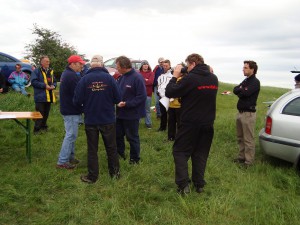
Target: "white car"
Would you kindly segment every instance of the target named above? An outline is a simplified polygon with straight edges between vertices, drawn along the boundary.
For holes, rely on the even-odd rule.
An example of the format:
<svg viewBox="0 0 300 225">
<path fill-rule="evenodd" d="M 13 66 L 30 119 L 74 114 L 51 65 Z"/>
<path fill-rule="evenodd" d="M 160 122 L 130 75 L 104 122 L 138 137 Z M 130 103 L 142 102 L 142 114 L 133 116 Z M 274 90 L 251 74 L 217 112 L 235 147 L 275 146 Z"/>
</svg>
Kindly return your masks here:
<svg viewBox="0 0 300 225">
<path fill-rule="evenodd" d="M 267 155 L 278 158 L 293 163 L 296 168 L 300 170 L 300 88 L 294 89 L 286 93 L 276 100 L 270 107 L 267 113 L 266 118 L 265 128 L 262 129 L 259 134 L 259 138 L 260 146 L 263 152 Z"/>
</svg>

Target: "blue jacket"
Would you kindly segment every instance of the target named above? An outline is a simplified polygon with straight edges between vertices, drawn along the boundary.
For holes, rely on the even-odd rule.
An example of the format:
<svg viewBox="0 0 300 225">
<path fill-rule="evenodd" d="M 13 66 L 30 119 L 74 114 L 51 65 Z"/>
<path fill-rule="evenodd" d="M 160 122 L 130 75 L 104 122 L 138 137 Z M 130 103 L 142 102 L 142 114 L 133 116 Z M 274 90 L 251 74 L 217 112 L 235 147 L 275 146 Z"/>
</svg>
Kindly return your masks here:
<svg viewBox="0 0 300 225">
<path fill-rule="evenodd" d="M 77 85 L 80 80 L 81 76 L 79 75 L 73 70 L 72 70 L 68 65 L 63 73 L 62 72 L 60 83 L 60 111 L 62 115 L 78 115 L 82 113 L 82 108 L 83 107 L 74 105 L 73 102 L 74 92 Z"/>
<path fill-rule="evenodd" d="M 17 84 L 19 86 L 24 86 L 28 83 L 29 79 L 26 73 L 22 71 L 21 71 L 18 73 L 17 71 L 13 71 L 15 72 L 12 72 L 8 78 L 8 82 L 13 85 L 13 84 Z"/>
<path fill-rule="evenodd" d="M 145 106 L 146 98 L 147 98 L 145 85 L 143 76 L 135 71 L 133 68 L 132 70 L 127 73 L 124 74 L 119 78 L 118 83 L 119 87 L 120 87 L 122 99 L 120 100 L 126 102 L 126 106 L 121 108 L 117 107 L 117 118 L 121 119 L 132 120 L 139 119 L 145 116 Z"/>
<path fill-rule="evenodd" d="M 115 80 L 107 71 L 105 68 L 100 67 L 96 67 L 88 70 L 85 76 L 81 78 L 75 90 L 73 101 L 75 105 L 79 106 L 83 105 L 83 109 L 85 117 L 84 118 L 86 125 L 104 125 L 108 124 L 115 123 L 116 120 L 115 115 L 115 104 L 117 104 L 121 101 L 120 92 Z"/>
<path fill-rule="evenodd" d="M 157 81 L 159 76 L 164 73 L 164 69 L 159 65 L 158 65 L 154 68 L 153 73 L 154 71 L 154 78 L 153 87 L 155 87 L 159 84 L 158 83 Z"/>
<path fill-rule="evenodd" d="M 56 80 L 53 74 L 53 70 L 49 68 L 47 72 L 43 69 L 39 67 L 40 68 L 35 69 L 32 74 L 31 77 L 31 83 L 34 89 L 34 98 L 35 102 L 54 102 L 56 101 L 54 92 L 55 91 L 51 90 L 50 91 L 46 90 L 46 84 L 50 85 L 49 86 L 53 85 L 56 87 L 57 85 Z"/>
</svg>

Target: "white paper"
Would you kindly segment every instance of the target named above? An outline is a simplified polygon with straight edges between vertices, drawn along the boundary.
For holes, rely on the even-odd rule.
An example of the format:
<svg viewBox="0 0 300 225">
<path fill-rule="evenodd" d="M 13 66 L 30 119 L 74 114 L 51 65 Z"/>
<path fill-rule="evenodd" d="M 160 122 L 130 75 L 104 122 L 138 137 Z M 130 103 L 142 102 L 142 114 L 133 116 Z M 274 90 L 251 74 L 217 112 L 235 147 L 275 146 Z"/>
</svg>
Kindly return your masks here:
<svg viewBox="0 0 300 225">
<path fill-rule="evenodd" d="M 168 111 L 169 105 L 169 98 L 165 97 L 162 97 L 159 101 L 160 101 L 162 105 L 166 108 L 166 111 Z"/>
</svg>

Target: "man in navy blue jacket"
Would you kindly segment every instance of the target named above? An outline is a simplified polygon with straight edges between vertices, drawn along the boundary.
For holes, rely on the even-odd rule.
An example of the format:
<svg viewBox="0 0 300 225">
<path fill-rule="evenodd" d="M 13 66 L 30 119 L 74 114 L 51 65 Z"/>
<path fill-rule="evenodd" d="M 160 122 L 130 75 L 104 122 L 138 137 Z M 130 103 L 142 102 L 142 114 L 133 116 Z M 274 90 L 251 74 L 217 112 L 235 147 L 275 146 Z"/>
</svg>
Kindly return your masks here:
<svg viewBox="0 0 300 225">
<path fill-rule="evenodd" d="M 118 82 L 121 92 L 121 101 L 118 105 L 117 112 L 117 146 L 119 155 L 125 160 L 125 148 L 124 135 L 127 139 L 130 144 L 130 164 L 135 164 L 139 163 L 140 157 L 140 143 L 138 130 L 139 128 L 139 122 L 140 118 L 145 117 L 145 104 L 147 96 L 146 91 L 144 80 L 143 76 L 135 71 L 132 67 L 130 59 L 124 56 L 121 56 L 116 59 L 116 67 L 119 73 L 123 75 L 119 78 Z"/>
<path fill-rule="evenodd" d="M 101 133 L 107 155 L 109 173 L 112 178 L 118 179 L 120 175 L 119 166 L 119 161 L 116 142 L 116 129 L 115 106 L 117 104 L 121 101 L 120 95 L 120 91 L 115 80 L 114 79 L 103 66 L 103 58 L 99 55 L 95 55 L 91 61 L 91 69 L 89 69 L 84 77 L 82 77 L 75 90 L 73 101 L 77 106 L 83 105 L 85 129 L 87 138 L 88 152 L 88 174 L 80 176 L 82 181 L 88 183 L 95 183 L 99 175 L 98 153 L 99 132 Z"/>
<path fill-rule="evenodd" d="M 31 83 L 34 89 L 34 93 L 35 109 L 41 113 L 43 117 L 42 119 L 35 119 L 34 132 L 36 135 L 42 131 L 47 131 L 48 129 L 47 120 L 50 112 L 51 104 L 56 102 L 54 91 L 53 91 L 56 87 L 56 80 L 53 71 L 50 67 L 50 61 L 49 57 L 44 55 L 40 59 L 40 67 L 34 70 L 31 76 Z"/>
<path fill-rule="evenodd" d="M 75 106 L 73 103 L 74 92 L 77 85 L 81 77 L 80 73 L 85 63 L 85 62 L 79 55 L 73 55 L 68 58 L 68 65 L 63 73 L 62 72 L 60 83 L 60 111 L 63 117 L 64 121 L 65 130 L 66 132 L 58 159 L 56 168 L 60 168 L 71 169 L 75 168 L 75 165 L 79 163 L 79 160 L 75 158 L 75 142 L 78 135 L 78 126 L 81 119 L 82 107 L 80 106 Z"/>
</svg>

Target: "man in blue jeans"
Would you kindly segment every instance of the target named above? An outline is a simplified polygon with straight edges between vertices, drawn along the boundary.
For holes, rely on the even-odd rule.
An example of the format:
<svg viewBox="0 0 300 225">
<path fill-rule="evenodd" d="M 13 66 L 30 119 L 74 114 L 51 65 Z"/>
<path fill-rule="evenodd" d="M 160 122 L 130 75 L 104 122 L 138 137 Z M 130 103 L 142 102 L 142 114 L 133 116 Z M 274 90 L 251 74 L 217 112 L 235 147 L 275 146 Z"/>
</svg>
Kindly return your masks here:
<svg viewBox="0 0 300 225">
<path fill-rule="evenodd" d="M 99 142 L 99 134 L 101 133 L 106 152 L 108 165 L 109 175 L 113 178 L 117 179 L 120 177 L 119 160 L 117 151 L 116 136 L 116 128 L 115 107 L 121 100 L 120 95 L 120 91 L 115 80 L 103 66 L 103 57 L 99 55 L 95 55 L 91 61 L 91 68 L 87 71 L 86 75 L 82 77 L 76 88 L 73 102 L 77 105 L 83 105 L 85 127 L 88 149 L 88 174 L 80 176 L 82 181 L 90 184 L 95 183 L 99 176 L 98 148 Z"/>
<path fill-rule="evenodd" d="M 78 133 L 78 126 L 81 118 L 82 108 L 81 106 L 75 106 L 73 103 L 74 91 L 80 79 L 79 75 L 85 63 L 79 55 L 73 55 L 68 58 L 68 65 L 65 70 L 62 74 L 60 82 L 60 111 L 63 117 L 64 121 L 65 130 L 66 132 L 58 159 L 56 168 L 73 169 L 79 162 L 79 160 L 75 158 L 75 143 Z"/>
<path fill-rule="evenodd" d="M 121 56 L 116 59 L 116 67 L 119 73 L 123 75 L 119 78 L 118 82 L 121 92 L 121 102 L 117 106 L 117 121 L 116 125 L 117 135 L 117 147 L 118 153 L 125 161 L 125 148 L 124 135 L 130 144 L 130 164 L 138 164 L 140 159 L 140 142 L 138 130 L 139 128 L 139 122 L 140 118 L 145 117 L 145 104 L 147 96 L 146 91 L 144 80 L 143 76 L 135 71 L 132 67 L 130 60 L 126 56 Z"/>
</svg>

